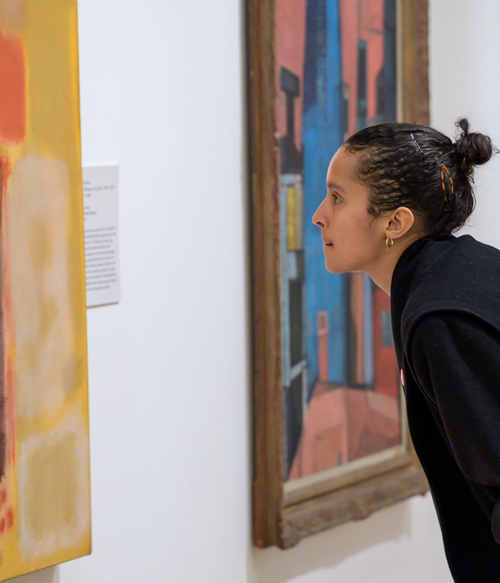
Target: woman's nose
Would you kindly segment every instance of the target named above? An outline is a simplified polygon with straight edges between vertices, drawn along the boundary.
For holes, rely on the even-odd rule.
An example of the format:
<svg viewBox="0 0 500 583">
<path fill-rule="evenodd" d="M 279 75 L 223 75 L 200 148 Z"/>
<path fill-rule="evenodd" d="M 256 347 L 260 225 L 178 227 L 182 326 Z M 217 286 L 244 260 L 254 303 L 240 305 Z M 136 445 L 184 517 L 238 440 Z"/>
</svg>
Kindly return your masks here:
<svg viewBox="0 0 500 583">
<path fill-rule="evenodd" d="M 326 220 L 323 213 L 322 214 L 322 209 L 323 203 L 321 203 L 317 210 L 315 212 L 312 218 L 312 222 L 317 226 L 323 229 L 326 225 Z"/>
</svg>

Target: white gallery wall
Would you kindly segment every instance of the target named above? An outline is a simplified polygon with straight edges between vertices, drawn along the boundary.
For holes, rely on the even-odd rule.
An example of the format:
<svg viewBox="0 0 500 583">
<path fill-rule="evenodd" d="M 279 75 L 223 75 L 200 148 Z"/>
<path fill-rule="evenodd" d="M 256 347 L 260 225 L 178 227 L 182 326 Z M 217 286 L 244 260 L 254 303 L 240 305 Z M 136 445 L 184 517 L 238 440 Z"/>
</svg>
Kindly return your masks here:
<svg viewBox="0 0 500 583">
<path fill-rule="evenodd" d="M 79 0 L 83 165 L 120 165 L 120 244 L 122 299 L 121 304 L 88 310 L 93 516 L 93 555 L 17 579 L 22 583 L 256 583 L 450 583 L 432 503 L 428 495 L 383 510 L 362 522 L 349 524 L 309 538 L 290 551 L 254 549 L 251 544 L 250 492 L 251 470 L 247 186 L 245 115 L 244 13 L 242 0 L 135 0 Z M 469 115 L 474 129 L 489 132 L 500 146 L 500 4 L 495 0 L 430 0 L 431 123 L 450 134 L 459 115 Z M 478 205 L 472 235 L 500 247 L 500 156 L 477 174 Z"/>
</svg>

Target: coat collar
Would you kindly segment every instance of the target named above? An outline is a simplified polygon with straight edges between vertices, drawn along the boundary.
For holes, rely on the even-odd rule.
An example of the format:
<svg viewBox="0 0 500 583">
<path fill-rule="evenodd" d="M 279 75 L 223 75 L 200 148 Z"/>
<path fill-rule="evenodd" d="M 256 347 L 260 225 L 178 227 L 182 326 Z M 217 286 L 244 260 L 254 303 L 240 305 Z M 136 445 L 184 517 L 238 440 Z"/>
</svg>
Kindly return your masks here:
<svg viewBox="0 0 500 583">
<path fill-rule="evenodd" d="M 401 323 L 404 310 L 409 298 L 421 282 L 443 255 L 457 239 L 454 235 L 445 237 L 424 237 L 411 244 L 403 253 L 396 264 L 391 281 L 391 307 L 392 327 L 396 353 L 400 368 L 402 368 L 404 348 L 402 336 Z"/>
</svg>

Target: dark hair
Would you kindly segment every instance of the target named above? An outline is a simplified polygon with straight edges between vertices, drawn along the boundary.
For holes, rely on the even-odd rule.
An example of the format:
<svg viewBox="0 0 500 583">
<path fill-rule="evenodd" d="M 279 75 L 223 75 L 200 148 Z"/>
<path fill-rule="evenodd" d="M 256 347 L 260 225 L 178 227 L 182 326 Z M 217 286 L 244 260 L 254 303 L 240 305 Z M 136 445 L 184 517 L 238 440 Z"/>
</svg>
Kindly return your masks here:
<svg viewBox="0 0 500 583">
<path fill-rule="evenodd" d="M 368 127 L 359 131 L 347 139 L 344 146 L 349 153 L 361 153 L 356 170 L 356 179 L 371 188 L 369 213 L 376 217 L 385 211 L 391 211 L 401 206 L 409 207 L 420 220 L 426 235 L 448 235 L 462 226 L 474 209 L 475 201 L 472 187 L 474 167 L 485 163 L 491 158 L 494 148 L 489 137 L 479 133 L 469 133 L 469 121 L 461 118 L 456 124 L 461 131 L 455 142 L 442 133 L 432 128 L 415 124 L 399 123 L 387 123 Z M 442 169 L 444 165 L 449 173 L 449 177 Z M 444 181 L 440 180 L 443 171 Z"/>
</svg>

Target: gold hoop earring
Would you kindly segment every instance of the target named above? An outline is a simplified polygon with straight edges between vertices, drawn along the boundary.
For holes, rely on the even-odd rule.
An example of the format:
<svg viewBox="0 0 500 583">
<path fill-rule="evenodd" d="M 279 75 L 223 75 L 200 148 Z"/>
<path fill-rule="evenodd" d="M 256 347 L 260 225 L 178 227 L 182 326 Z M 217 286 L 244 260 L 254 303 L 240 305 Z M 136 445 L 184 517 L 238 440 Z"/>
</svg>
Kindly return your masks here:
<svg viewBox="0 0 500 583">
<path fill-rule="evenodd" d="M 387 235 L 386 236 L 386 246 L 389 248 L 393 246 L 394 245 L 394 241 Z"/>
</svg>

